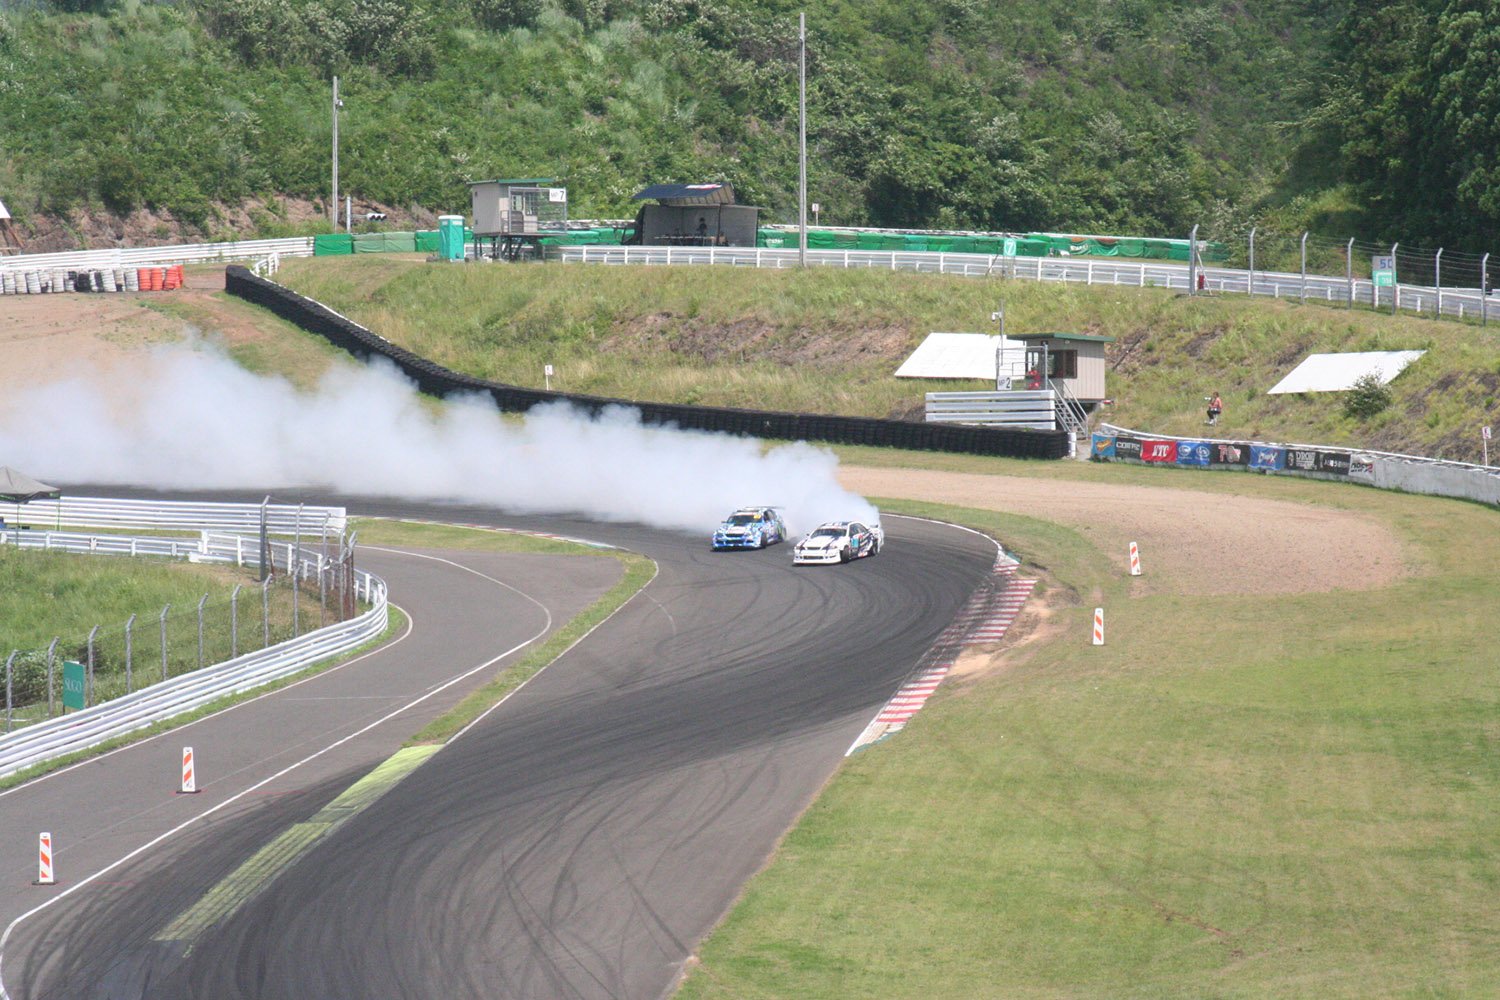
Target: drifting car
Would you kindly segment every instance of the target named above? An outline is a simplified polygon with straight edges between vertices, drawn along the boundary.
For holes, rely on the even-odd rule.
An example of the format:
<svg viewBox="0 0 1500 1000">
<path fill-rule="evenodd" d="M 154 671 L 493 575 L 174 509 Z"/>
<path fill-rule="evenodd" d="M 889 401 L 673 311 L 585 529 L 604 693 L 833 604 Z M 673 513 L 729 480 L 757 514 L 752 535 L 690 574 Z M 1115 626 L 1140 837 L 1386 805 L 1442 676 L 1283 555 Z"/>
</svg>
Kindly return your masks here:
<svg viewBox="0 0 1500 1000">
<path fill-rule="evenodd" d="M 878 522 L 869 525 L 858 521 L 825 522 L 796 544 L 793 551 L 793 564 L 806 564 L 846 563 L 858 558 L 878 554 L 884 541 L 883 532 Z"/>
<path fill-rule="evenodd" d="M 751 548 L 761 548 L 786 540 L 787 532 L 783 518 L 779 510 L 773 507 L 745 507 L 734 511 L 712 535 L 713 550 Z"/>
</svg>

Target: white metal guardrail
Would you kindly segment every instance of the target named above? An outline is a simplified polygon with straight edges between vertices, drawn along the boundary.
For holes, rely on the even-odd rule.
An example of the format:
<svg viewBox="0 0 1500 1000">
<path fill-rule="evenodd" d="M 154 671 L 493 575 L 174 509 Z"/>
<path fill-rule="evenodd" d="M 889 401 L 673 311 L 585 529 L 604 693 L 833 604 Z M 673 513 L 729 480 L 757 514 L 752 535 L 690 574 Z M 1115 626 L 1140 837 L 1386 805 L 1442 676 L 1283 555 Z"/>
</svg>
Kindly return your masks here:
<svg viewBox="0 0 1500 1000">
<path fill-rule="evenodd" d="M 1091 258 L 1027 257 L 927 251 L 807 250 L 808 266 L 987 276 L 1130 287 L 1158 287 L 1188 292 L 1192 282 L 1188 265 L 1157 261 L 1125 261 Z M 1351 302 L 1420 314 L 1437 314 L 1441 299 L 1441 315 L 1463 318 L 1500 316 L 1500 295 L 1483 296 L 1479 289 L 1409 285 L 1379 288 L 1369 280 L 1308 274 L 1199 267 L 1203 291 L 1246 294 L 1346 306 Z M 568 262 L 650 266 L 719 265 L 780 269 L 798 267 L 800 252 L 794 249 L 707 247 L 572 246 L 547 248 L 546 259 Z"/>
<path fill-rule="evenodd" d="M 298 638 L 144 688 L 131 694 L 86 709 L 30 725 L 0 738 L 0 778 L 51 759 L 74 753 L 293 674 L 313 663 L 346 652 L 382 634 L 388 623 L 387 586 L 379 577 L 359 570 L 354 572 L 355 599 L 370 602 L 371 608 L 355 618 L 304 634 Z M 209 531 L 199 520 L 200 535 L 196 540 L 155 537 L 102 536 L 54 531 L 19 530 L 0 533 L 0 541 L 24 546 L 97 553 L 186 556 L 190 559 L 259 564 L 259 539 Z M 186 528 L 187 513 L 181 504 L 145 501 L 96 501 L 106 513 L 111 502 L 131 505 L 133 516 L 148 523 L 168 522 Z M 317 572 L 326 562 L 322 553 L 297 547 L 295 542 L 275 542 L 271 562 L 290 565 L 295 556 L 300 574 Z M 258 529 L 260 505 L 226 504 L 194 504 L 203 520 L 232 523 L 248 507 L 254 510 Z M 154 505 L 165 508 L 155 519 L 139 507 Z M 232 508 L 215 517 L 213 507 Z M 343 508 L 325 508 L 343 518 Z M 294 509 L 280 504 L 282 515 Z"/>
<path fill-rule="evenodd" d="M 0 271 L 31 271 L 35 270 L 129 268 L 151 265 L 245 260 L 263 258 L 273 254 L 280 256 L 313 256 L 313 237 L 295 237 L 278 239 L 79 251 L 0 257 Z"/>
<path fill-rule="evenodd" d="M 1055 430 L 1057 422 L 1055 394 L 1050 390 L 1004 390 L 964 392 L 930 392 L 925 394 L 925 420 L 929 422 L 945 422 Z"/>
<path fill-rule="evenodd" d="M 269 533 L 280 535 L 342 533 L 348 524 L 345 507 L 304 505 L 142 500 L 65 496 L 58 500 L 36 500 L 20 505 L 0 503 L 0 521 L 11 527 L 49 528 L 76 527 L 181 530 L 189 531 L 210 530 L 258 533 L 263 506 Z"/>
</svg>

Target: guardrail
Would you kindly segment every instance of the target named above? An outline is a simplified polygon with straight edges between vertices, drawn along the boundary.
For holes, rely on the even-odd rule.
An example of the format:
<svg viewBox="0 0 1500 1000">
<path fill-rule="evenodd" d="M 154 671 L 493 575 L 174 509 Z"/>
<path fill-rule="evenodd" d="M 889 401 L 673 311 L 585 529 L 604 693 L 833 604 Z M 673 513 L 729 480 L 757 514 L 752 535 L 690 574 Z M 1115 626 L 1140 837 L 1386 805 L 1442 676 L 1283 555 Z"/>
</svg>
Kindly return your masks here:
<svg viewBox="0 0 1500 1000">
<path fill-rule="evenodd" d="M 930 422 L 944 422 L 1056 430 L 1056 395 L 1050 390 L 1002 390 L 963 392 L 930 392 L 925 394 L 925 419 Z"/>
<path fill-rule="evenodd" d="M 353 571 L 354 596 L 372 606 L 352 619 L 309 632 L 303 636 L 165 681 L 77 712 L 27 726 L 0 738 L 0 778 L 51 759 L 78 752 L 297 673 L 314 662 L 344 653 L 380 635 L 389 623 L 386 582 L 366 571 Z M 259 565 L 259 540 L 202 530 L 197 541 L 155 537 L 98 536 L 59 532 L 26 531 L 0 532 L 0 540 L 24 546 L 97 553 L 185 556 L 194 560 Z M 272 545 L 272 564 L 290 567 L 295 559 L 300 574 L 319 571 L 327 562 L 322 553 L 299 548 L 293 542 L 279 542 Z M 163 502 L 165 518 L 181 519 L 180 505 Z M 230 508 L 252 507 L 258 513 L 259 505 L 228 504 Z M 240 511 L 229 511 L 224 519 L 239 516 Z M 151 501 L 123 501 L 134 506 Z M 197 508 L 212 508 L 213 504 L 196 504 Z"/>
<path fill-rule="evenodd" d="M 1500 507 L 1500 468 L 1402 454 L 1332 446 L 1154 435 L 1103 423 L 1092 436 L 1090 457 L 1095 460 L 1286 474 L 1318 479 L 1358 482 L 1384 489 L 1473 500 Z"/>
<path fill-rule="evenodd" d="M 263 508 L 268 533 L 286 535 L 344 532 L 348 522 L 345 507 L 304 505 L 140 500 L 65 496 L 57 500 L 36 500 L 20 505 L 0 503 L 0 528 L 6 525 L 61 529 L 64 525 L 71 527 L 204 530 L 259 532 Z"/>
<path fill-rule="evenodd" d="M 313 237 L 295 237 L 278 239 L 147 247 L 114 248 L 101 250 L 19 255 L 0 258 L 0 271 L 25 271 L 47 269 L 87 269 L 124 268 L 173 263 L 230 262 L 263 258 L 273 254 L 281 256 L 313 256 Z"/>
<path fill-rule="evenodd" d="M 1152 261 L 1132 262 L 1092 258 L 1012 257 L 965 253 L 810 249 L 805 253 L 810 267 L 876 268 L 896 272 L 936 273 L 978 277 L 990 276 L 1128 287 L 1157 287 L 1188 292 L 1193 285 L 1189 265 Z M 1361 304 L 1421 314 L 1428 312 L 1460 318 L 1500 316 L 1500 295 L 1484 296 L 1479 289 L 1412 285 L 1376 286 L 1370 280 L 1295 273 L 1204 267 L 1197 268 L 1202 292 L 1236 293 L 1337 305 Z M 780 269 L 800 266 L 799 249 L 701 247 L 572 246 L 547 248 L 546 259 L 566 262 L 653 266 L 719 265 Z"/>
</svg>

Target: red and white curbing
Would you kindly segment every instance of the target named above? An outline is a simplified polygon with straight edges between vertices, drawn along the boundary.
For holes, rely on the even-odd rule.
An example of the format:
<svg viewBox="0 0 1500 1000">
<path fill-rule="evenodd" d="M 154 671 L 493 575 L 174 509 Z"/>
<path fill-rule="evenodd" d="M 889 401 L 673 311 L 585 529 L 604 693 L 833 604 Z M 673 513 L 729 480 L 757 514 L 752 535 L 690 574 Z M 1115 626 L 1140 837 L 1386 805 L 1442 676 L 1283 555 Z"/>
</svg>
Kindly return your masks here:
<svg viewBox="0 0 1500 1000">
<path fill-rule="evenodd" d="M 923 706 L 952 667 L 961 649 L 1000 641 L 1037 584 L 1037 580 L 1016 578 L 1019 562 L 1001 552 L 997 558 L 990 581 L 976 590 L 966 605 L 939 637 L 933 649 L 936 661 L 906 682 L 887 703 L 848 750 L 846 755 L 899 731 Z"/>
<path fill-rule="evenodd" d="M 42 832 L 39 836 L 39 874 L 35 885 L 55 885 L 55 880 L 51 832 Z"/>
</svg>

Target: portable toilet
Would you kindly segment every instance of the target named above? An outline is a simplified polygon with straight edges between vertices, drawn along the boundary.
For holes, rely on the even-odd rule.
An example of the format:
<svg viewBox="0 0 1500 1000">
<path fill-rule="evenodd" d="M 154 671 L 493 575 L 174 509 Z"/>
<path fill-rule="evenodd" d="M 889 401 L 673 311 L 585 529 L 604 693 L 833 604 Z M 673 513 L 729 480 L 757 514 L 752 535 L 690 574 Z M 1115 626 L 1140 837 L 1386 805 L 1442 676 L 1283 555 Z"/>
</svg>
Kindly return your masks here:
<svg viewBox="0 0 1500 1000">
<path fill-rule="evenodd" d="M 466 219 L 460 215 L 443 215 L 438 218 L 439 238 L 439 255 L 446 260 L 462 260 L 465 255 L 464 224 Z"/>
</svg>

